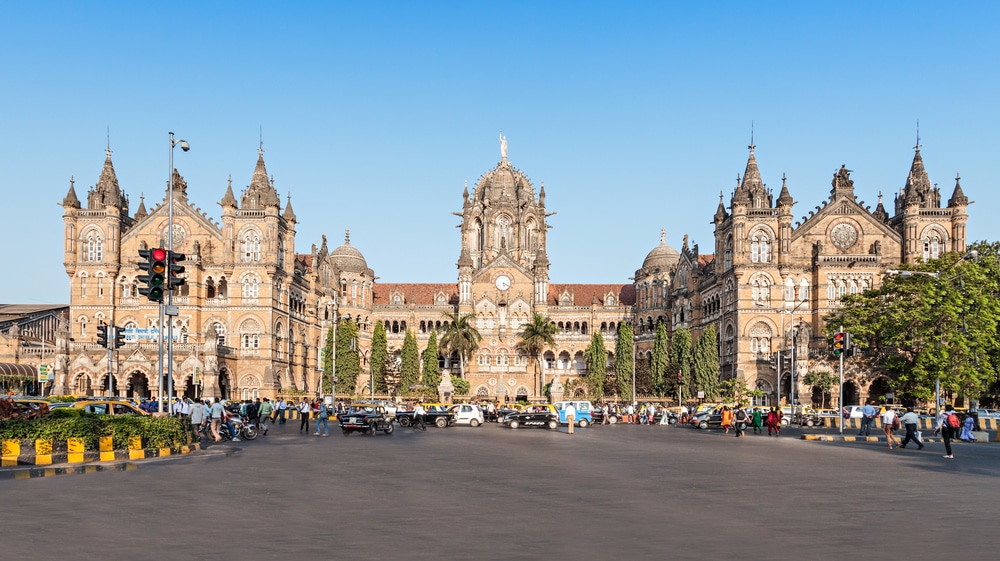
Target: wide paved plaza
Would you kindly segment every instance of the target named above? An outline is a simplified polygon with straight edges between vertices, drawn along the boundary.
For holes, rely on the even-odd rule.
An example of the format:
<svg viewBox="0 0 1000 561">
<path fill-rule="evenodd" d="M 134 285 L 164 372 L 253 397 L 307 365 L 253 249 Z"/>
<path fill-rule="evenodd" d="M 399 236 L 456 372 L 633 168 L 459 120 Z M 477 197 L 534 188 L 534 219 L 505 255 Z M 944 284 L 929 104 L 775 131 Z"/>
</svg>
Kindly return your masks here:
<svg viewBox="0 0 1000 561">
<path fill-rule="evenodd" d="M 688 559 L 845 559 L 851 557 L 910 559 L 978 558 L 995 553 L 1000 493 L 1000 444 L 955 445 L 955 460 L 942 459 L 944 445 L 931 443 L 923 450 L 887 450 L 883 444 L 806 442 L 789 433 L 779 438 L 751 435 L 744 439 L 682 427 L 613 426 L 578 429 L 573 436 L 563 430 L 449 427 L 418 432 L 399 428 L 393 436 L 343 436 L 335 429 L 329 438 L 301 435 L 291 422 L 254 441 L 214 445 L 192 456 L 137 462 L 131 470 L 0 481 L 0 557 L 6 561 L 61 558 L 162 559 Z"/>
</svg>

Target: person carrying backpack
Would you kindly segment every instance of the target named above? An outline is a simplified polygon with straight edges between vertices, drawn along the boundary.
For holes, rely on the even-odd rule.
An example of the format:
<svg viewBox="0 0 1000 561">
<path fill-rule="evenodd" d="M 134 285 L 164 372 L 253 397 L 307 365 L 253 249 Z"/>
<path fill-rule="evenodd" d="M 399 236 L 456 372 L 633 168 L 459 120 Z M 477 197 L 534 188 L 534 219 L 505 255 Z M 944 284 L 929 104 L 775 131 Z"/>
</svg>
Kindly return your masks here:
<svg viewBox="0 0 1000 561">
<path fill-rule="evenodd" d="M 742 406 L 742 404 L 738 404 L 735 413 L 735 424 L 736 438 L 745 437 L 745 432 L 744 432 L 749 420 L 746 410 Z"/>
<path fill-rule="evenodd" d="M 948 403 L 943 410 L 937 417 L 937 425 L 934 431 L 937 435 L 940 431 L 946 450 L 945 459 L 953 459 L 953 453 L 951 445 L 951 439 L 956 435 L 961 423 L 959 418 L 952 405 Z"/>
</svg>

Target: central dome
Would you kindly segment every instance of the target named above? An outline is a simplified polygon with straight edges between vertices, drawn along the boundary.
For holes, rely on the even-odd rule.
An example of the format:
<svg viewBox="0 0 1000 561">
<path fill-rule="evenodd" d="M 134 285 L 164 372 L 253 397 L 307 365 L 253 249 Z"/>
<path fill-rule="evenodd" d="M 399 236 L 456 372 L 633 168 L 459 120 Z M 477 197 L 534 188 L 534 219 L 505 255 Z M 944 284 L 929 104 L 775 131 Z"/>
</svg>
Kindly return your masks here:
<svg viewBox="0 0 1000 561">
<path fill-rule="evenodd" d="M 530 181 L 523 173 L 512 166 L 507 160 L 501 162 L 497 167 L 485 173 L 477 183 L 474 193 L 474 199 L 481 201 L 487 200 L 496 201 L 507 199 L 518 200 L 534 200 L 534 192 Z"/>
<path fill-rule="evenodd" d="M 345 234 L 345 243 L 333 250 L 330 254 L 330 259 L 338 269 L 345 272 L 360 273 L 365 273 L 368 269 L 367 263 L 361 252 L 349 243 L 349 229 Z"/>
<path fill-rule="evenodd" d="M 660 244 L 651 250 L 647 255 L 643 263 L 643 269 L 655 269 L 668 270 L 678 263 L 680 255 L 678 251 L 665 243 L 665 231 L 661 229 L 661 239 Z"/>
</svg>

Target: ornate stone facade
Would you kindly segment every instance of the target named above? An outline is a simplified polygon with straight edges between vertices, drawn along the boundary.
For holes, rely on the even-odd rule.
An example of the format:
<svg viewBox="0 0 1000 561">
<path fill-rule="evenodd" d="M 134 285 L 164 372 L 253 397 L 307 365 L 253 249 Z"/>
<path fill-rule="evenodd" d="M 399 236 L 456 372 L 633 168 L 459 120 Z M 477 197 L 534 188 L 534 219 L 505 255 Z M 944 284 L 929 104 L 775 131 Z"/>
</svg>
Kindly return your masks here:
<svg viewBox="0 0 1000 561">
<path fill-rule="evenodd" d="M 296 217 L 288 200 L 282 213 L 274 181 L 267 174 L 261 149 L 249 184 L 237 202 L 230 182 L 221 201 L 221 223 L 188 202 L 184 179 L 174 170 L 174 248 L 187 254 L 187 283 L 174 299 L 181 311 L 175 322 L 174 384 L 179 393 L 225 397 L 274 396 L 291 390 L 317 394 L 322 337 L 335 320 L 358 323 L 362 371 L 357 387 L 365 387 L 374 322 L 384 323 L 390 348 L 398 354 L 407 330 L 414 331 L 423 350 L 432 330 L 442 328 L 448 313 L 474 314 L 483 342 L 465 369 L 473 394 L 485 398 L 539 398 L 545 382 L 557 374 L 570 392 L 584 391 L 572 381 L 585 371 L 583 355 L 594 329 L 600 330 L 611 353 L 619 324 L 634 323 L 639 357 L 649 355 L 658 322 L 665 322 L 670 332 L 687 326 L 696 338 L 711 324 L 718 330 L 723 377 L 738 376 L 765 391 L 764 404 L 787 396 L 790 384 L 771 368 L 771 357 L 794 333 L 798 374 L 826 367 L 822 317 L 836 307 L 840 296 L 879 285 L 885 269 L 952 251 L 964 251 L 967 200 L 957 182 L 947 207 L 940 208 L 940 191 L 929 182 L 918 146 L 909 176 L 890 217 L 880 199 L 874 211 L 856 198 L 849 170 L 843 167 L 834 175 L 830 198 L 793 225 L 793 201 L 785 177 L 777 200 L 761 179 L 753 148 L 726 210 L 721 194 L 715 217 L 715 254 L 704 255 L 685 238 L 680 252 L 667 245 L 664 233 L 628 284 L 550 284 L 544 183 L 536 191 L 530 179 L 507 160 L 505 138 L 501 137 L 501 161 L 463 193 L 457 282 L 409 284 L 380 283 L 347 233 L 344 244 L 330 252 L 325 238 L 307 254 L 295 254 Z M 65 228 L 64 262 L 70 279 L 70 319 L 73 339 L 68 346 L 65 371 L 57 378 L 54 393 L 93 393 L 107 391 L 107 353 L 95 345 L 97 321 L 128 327 L 131 339 L 118 353 L 114 387 L 120 395 L 156 395 L 158 309 L 137 294 L 138 249 L 165 245 L 166 199 L 148 212 L 143 201 L 130 217 L 127 196 L 118 184 L 109 150 L 101 175 L 82 208 L 72 183 L 63 204 Z M 541 380 L 518 344 L 518 333 L 536 312 L 548 315 L 558 328 L 555 348 L 545 350 Z M 453 375 L 458 374 L 457 356 L 439 359 Z"/>
</svg>

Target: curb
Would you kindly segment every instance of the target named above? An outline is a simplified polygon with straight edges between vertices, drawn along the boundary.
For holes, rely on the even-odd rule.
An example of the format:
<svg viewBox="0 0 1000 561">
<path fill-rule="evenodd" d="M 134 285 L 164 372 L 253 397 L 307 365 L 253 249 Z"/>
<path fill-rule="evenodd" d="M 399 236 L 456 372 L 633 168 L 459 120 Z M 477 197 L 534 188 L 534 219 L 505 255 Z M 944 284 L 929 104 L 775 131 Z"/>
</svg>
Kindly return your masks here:
<svg viewBox="0 0 1000 561">
<path fill-rule="evenodd" d="M 0 469 L 0 480 L 19 480 L 60 475 L 65 475 L 91 473 L 95 473 L 105 471 L 129 471 L 137 469 L 136 463 L 123 462 L 122 463 L 106 464 L 93 464 L 60 466 L 44 468 L 26 468 Z"/>
<path fill-rule="evenodd" d="M 86 450 L 83 439 L 75 438 L 57 441 L 41 439 L 33 441 L 5 440 L 0 447 L 0 468 L 24 466 L 46 466 L 58 464 L 83 464 L 99 462 L 110 462 L 126 460 L 140 460 L 150 458 L 188 454 L 201 448 L 200 442 L 184 445 L 159 448 L 143 448 L 141 438 L 132 438 L 128 449 L 113 449 L 112 437 L 100 437 L 98 450 Z"/>
<path fill-rule="evenodd" d="M 858 436 L 836 435 L 808 434 L 804 434 L 799 437 L 803 440 L 812 441 L 835 442 L 886 442 L 885 437 L 875 436 Z M 923 437 L 921 443 L 938 443 L 943 442 L 943 439 L 936 437 Z M 951 443 L 969 443 L 956 439 L 952 439 Z M 989 441 L 981 442 L 978 441 L 971 444 L 982 443 L 986 443 Z M 903 440 L 898 435 L 897 441 Z"/>
</svg>

